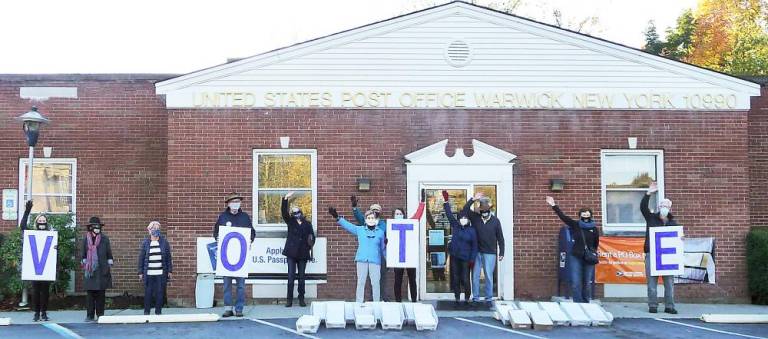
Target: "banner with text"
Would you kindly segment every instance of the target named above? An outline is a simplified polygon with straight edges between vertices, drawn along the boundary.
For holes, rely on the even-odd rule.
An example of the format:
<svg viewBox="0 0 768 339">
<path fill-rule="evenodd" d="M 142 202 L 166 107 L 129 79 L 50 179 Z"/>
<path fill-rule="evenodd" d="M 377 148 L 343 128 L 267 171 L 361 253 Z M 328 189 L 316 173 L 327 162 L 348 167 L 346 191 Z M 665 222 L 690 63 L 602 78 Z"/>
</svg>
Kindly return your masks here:
<svg viewBox="0 0 768 339">
<path fill-rule="evenodd" d="M 420 236 L 419 220 L 409 219 L 388 219 L 386 233 L 387 238 L 386 253 L 386 257 L 387 267 L 400 268 L 415 268 L 419 266 L 419 234 Z"/>
<path fill-rule="evenodd" d="M 58 233 L 55 231 L 25 230 L 23 236 L 22 273 L 22 280 L 27 281 L 56 281 L 56 276 Z"/>
<path fill-rule="evenodd" d="M 669 276 L 682 275 L 684 272 L 684 248 L 682 239 L 683 235 L 683 226 L 667 226 L 663 227 L 649 227 L 650 271 L 651 276 Z"/>
<path fill-rule="evenodd" d="M 645 273 L 644 252 L 643 254 L 644 237 L 601 237 L 599 242 L 598 253 L 601 261 L 596 266 L 595 278 L 597 283 L 623 284 L 645 284 L 646 280 Z"/>
</svg>

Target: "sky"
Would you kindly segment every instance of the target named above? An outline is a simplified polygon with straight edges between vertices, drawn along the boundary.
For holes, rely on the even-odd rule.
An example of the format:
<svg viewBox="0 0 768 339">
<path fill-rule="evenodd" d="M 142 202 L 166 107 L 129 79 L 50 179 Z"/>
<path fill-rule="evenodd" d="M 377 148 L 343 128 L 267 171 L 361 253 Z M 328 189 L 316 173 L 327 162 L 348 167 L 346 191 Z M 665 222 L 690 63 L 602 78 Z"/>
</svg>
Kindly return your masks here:
<svg viewBox="0 0 768 339">
<path fill-rule="evenodd" d="M 239 58 L 253 55 L 447 2 L 443 0 L 215 0 L 142 0 L 120 1 L 66 0 L 21 0 L 0 2 L 0 73 L 186 73 L 224 63 L 229 58 Z M 643 47 L 643 33 L 649 20 L 654 20 L 663 38 L 665 28 L 674 25 L 675 19 L 685 8 L 695 8 L 696 0 L 523 0 L 515 14 L 549 23 L 553 22 L 552 10 L 559 9 L 566 23 L 594 16 L 598 18 L 597 24 L 589 26 L 586 33 L 634 47 Z M 506 0 L 478 0 L 479 5 L 502 4 Z"/>
</svg>

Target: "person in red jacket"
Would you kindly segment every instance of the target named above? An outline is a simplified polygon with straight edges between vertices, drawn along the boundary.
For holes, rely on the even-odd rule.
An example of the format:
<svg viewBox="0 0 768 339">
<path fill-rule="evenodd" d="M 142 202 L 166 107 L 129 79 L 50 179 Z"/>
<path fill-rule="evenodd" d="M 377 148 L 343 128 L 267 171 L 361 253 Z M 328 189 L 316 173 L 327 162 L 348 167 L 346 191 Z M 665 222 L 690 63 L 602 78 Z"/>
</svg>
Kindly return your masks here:
<svg viewBox="0 0 768 339">
<path fill-rule="evenodd" d="M 404 273 L 407 273 L 408 277 L 408 284 L 412 303 L 417 301 L 416 268 L 394 268 L 395 275 L 394 290 L 395 298 L 396 302 L 402 302 L 402 284 Z M 409 218 L 415 220 L 420 220 L 423 214 L 425 206 L 425 196 L 426 192 L 422 189 L 419 205 L 417 211 Z M 405 215 L 405 210 L 401 208 L 396 208 L 393 212 L 393 219 L 404 219 Z"/>
</svg>

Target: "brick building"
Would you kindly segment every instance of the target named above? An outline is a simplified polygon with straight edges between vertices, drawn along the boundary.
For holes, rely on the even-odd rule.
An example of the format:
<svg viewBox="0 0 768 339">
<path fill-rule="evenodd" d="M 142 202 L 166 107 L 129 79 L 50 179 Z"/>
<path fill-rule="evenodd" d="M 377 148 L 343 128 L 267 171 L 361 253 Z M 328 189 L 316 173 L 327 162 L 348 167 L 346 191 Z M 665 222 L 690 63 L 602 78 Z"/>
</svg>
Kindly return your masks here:
<svg viewBox="0 0 768 339">
<path fill-rule="evenodd" d="M 299 203 L 325 241 L 326 264 L 308 293 L 321 298 L 352 298 L 355 284 L 355 239 L 337 226 L 324 210 L 333 205 L 349 217 L 349 194 L 359 195 L 363 206 L 379 202 L 387 212 L 396 206 L 415 211 L 421 189 L 427 190 L 429 212 L 422 220 L 419 297 L 426 300 L 446 297 L 444 244 L 449 235 L 440 212 L 440 191 L 446 188 L 459 203 L 479 190 L 495 198 L 495 212 L 504 225 L 507 256 L 498 266 L 496 295 L 502 298 L 543 299 L 555 295 L 557 238 L 560 222 L 544 202 L 544 195 L 553 195 L 568 214 L 585 205 L 593 208 L 603 235 L 643 236 L 644 227 L 636 207 L 646 178 L 659 181 L 660 194 L 675 201 L 674 209 L 688 236 L 717 238 L 717 284 L 679 286 L 677 293 L 682 299 L 743 301 L 747 299 L 744 239 L 750 225 L 767 225 L 768 195 L 762 193 L 768 157 L 762 149 L 768 128 L 768 102 L 759 84 L 651 55 L 617 44 L 461 2 L 454 2 L 184 75 L 0 75 L 0 110 L 3 114 L 0 177 L 1 188 L 24 190 L 26 146 L 14 118 L 35 105 L 53 122 L 44 129 L 38 149 L 40 177 L 35 174 L 35 208 L 75 213 L 79 225 L 95 214 L 104 220 L 116 254 L 114 293 L 137 293 L 143 290 L 135 275 L 135 256 L 149 220 L 160 219 L 174 250 L 175 277 L 168 295 L 182 304 L 193 300 L 198 266 L 197 238 L 209 237 L 226 193 L 237 190 L 245 195 L 244 210 L 252 215 L 259 238 L 279 239 L 286 232 L 276 213 L 276 200 L 289 189 L 299 191 Z M 257 297 L 281 297 L 285 286 L 270 278 L 281 277 L 267 269 L 253 274 L 248 294 Z M 644 294 L 644 285 L 631 289 L 599 285 L 598 296 L 623 297 Z M 564 191 L 550 191 L 550 179 L 563 179 Z M 358 179 L 370 179 L 370 191 L 358 191 Z M 0 230 L 5 232 L 16 226 L 16 220 L 2 220 Z M 42 147 L 53 147 L 50 158 L 43 157 Z M 636 138 L 636 148 L 628 148 L 628 138 Z"/>
</svg>

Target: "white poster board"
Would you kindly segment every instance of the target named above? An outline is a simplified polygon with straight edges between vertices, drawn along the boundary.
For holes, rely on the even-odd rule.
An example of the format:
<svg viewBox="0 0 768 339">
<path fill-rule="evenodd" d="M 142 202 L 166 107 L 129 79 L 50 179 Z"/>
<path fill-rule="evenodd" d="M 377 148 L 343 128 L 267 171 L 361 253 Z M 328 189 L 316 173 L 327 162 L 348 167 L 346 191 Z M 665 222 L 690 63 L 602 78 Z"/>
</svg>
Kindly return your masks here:
<svg viewBox="0 0 768 339">
<path fill-rule="evenodd" d="M 56 276 L 58 233 L 55 231 L 25 230 L 23 237 L 22 276 L 22 280 L 29 281 L 56 281 Z"/>
<path fill-rule="evenodd" d="M 684 248 L 682 239 L 683 235 L 683 226 L 666 226 L 664 227 L 650 227 L 649 230 L 649 260 L 651 267 L 650 271 L 652 276 L 672 276 L 684 274 Z"/>
<path fill-rule="evenodd" d="M 250 244 L 251 228 L 223 226 L 219 226 L 219 236 L 216 255 L 217 263 L 215 272 L 216 276 L 229 277 L 248 277 L 247 260 Z"/>
<path fill-rule="evenodd" d="M 247 272 L 259 274 L 287 274 L 287 259 L 282 253 L 286 238 L 256 238 L 252 242 L 247 259 Z M 217 260 L 218 245 L 213 237 L 199 237 L 197 240 L 197 267 L 196 272 L 200 274 L 209 273 L 215 273 L 215 269 Z M 313 249 L 313 259 L 307 262 L 306 274 L 314 274 L 323 275 L 327 274 L 327 238 L 321 237 L 316 239 Z M 285 279 L 273 282 L 286 283 Z"/>
<path fill-rule="evenodd" d="M 387 222 L 386 234 L 387 238 L 386 255 L 387 267 L 402 268 L 415 268 L 419 266 L 419 245 L 420 225 L 419 220 L 409 219 L 388 219 Z"/>
</svg>

